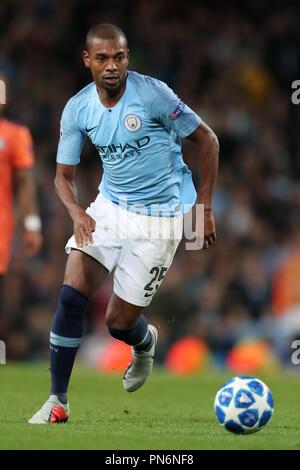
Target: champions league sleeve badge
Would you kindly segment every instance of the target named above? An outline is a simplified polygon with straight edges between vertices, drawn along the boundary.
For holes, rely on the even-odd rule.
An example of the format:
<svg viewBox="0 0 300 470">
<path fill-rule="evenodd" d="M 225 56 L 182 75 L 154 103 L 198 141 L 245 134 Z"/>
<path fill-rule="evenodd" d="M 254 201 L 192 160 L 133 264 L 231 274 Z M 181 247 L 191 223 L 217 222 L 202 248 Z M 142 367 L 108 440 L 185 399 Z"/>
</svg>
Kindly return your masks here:
<svg viewBox="0 0 300 470">
<path fill-rule="evenodd" d="M 169 116 L 169 117 L 171 120 L 175 120 L 181 115 L 184 110 L 185 106 L 185 104 L 180 100 L 177 107 L 174 112 L 172 112 Z"/>
</svg>

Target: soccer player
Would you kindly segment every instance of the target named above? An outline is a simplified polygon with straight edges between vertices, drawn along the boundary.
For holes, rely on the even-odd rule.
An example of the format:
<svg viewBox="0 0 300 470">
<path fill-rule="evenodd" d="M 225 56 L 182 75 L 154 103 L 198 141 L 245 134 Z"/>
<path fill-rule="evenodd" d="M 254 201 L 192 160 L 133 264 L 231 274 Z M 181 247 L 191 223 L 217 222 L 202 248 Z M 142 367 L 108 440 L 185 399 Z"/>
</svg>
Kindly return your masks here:
<svg viewBox="0 0 300 470">
<path fill-rule="evenodd" d="M 212 196 L 217 173 L 219 147 L 217 138 L 211 129 L 161 81 L 132 71 L 128 71 L 128 50 L 126 37 L 118 27 L 108 24 L 100 24 L 91 28 L 87 35 L 83 58 L 85 66 L 91 70 L 94 81 L 69 100 L 62 114 L 60 139 L 57 156 L 56 190 L 74 224 L 74 234 L 67 243 L 66 250 L 69 256 L 50 336 L 51 389 L 49 398 L 38 412 L 29 420 L 30 424 L 66 422 L 70 414 L 67 389 L 76 353 L 83 335 L 83 316 L 91 295 L 107 273 L 113 273 L 114 291 L 106 311 L 106 323 L 112 336 L 132 346 L 133 359 L 122 378 L 125 391 L 134 392 L 142 386 L 151 373 L 157 337 L 157 329 L 148 323 L 143 313 L 144 308 L 149 305 L 170 266 L 181 237 L 182 215 L 186 206 L 190 207 L 195 203 L 197 195 L 189 171 L 182 158 L 180 138 L 187 138 L 196 144 L 198 148 L 201 183 L 197 201 L 204 205 L 204 249 L 216 241 L 215 227 L 212 209 Z M 75 181 L 75 173 L 86 135 L 96 147 L 103 164 L 104 173 L 96 200 L 84 211 L 78 202 Z M 156 230 L 159 225 L 166 234 L 170 228 L 170 237 L 149 237 L 149 225 Z"/>
<path fill-rule="evenodd" d="M 4 106 L 0 104 L 0 218 L 0 284 L 7 271 L 11 254 L 11 244 L 13 235 L 14 221 L 14 216 L 13 197 L 15 192 L 16 196 L 17 206 L 23 220 L 23 241 L 25 254 L 29 256 L 33 256 L 39 252 L 42 243 L 41 228 L 41 222 L 38 214 L 34 179 L 32 170 L 34 165 L 34 157 L 31 134 L 28 128 L 6 119 L 1 115 Z"/>
</svg>

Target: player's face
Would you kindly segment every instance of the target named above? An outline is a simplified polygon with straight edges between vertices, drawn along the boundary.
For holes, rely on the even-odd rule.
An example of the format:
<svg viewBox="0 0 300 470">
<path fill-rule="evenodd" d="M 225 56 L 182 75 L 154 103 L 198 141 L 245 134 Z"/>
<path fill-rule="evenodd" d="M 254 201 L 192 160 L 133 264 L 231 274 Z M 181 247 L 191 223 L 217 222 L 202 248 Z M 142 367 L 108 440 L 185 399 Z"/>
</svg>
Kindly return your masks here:
<svg viewBox="0 0 300 470">
<path fill-rule="evenodd" d="M 106 40 L 94 38 L 88 50 L 83 52 L 83 58 L 86 67 L 91 69 L 92 76 L 97 85 L 98 88 L 102 88 L 113 94 L 118 93 L 125 81 L 128 63 L 128 51 L 126 43 L 121 39 L 112 39 Z"/>
</svg>

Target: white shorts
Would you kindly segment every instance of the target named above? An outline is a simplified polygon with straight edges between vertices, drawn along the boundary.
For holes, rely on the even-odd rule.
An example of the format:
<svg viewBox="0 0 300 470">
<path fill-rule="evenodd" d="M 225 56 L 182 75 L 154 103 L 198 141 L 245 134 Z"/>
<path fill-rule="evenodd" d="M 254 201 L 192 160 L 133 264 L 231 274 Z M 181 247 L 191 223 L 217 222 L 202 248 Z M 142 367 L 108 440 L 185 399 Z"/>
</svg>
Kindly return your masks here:
<svg viewBox="0 0 300 470">
<path fill-rule="evenodd" d="M 130 303 L 139 306 L 148 306 L 161 283 L 172 262 L 174 255 L 182 237 L 183 218 L 181 214 L 174 217 L 159 217 L 143 215 L 128 211 L 120 206 L 116 205 L 99 193 L 95 201 L 85 210 L 96 222 L 96 227 L 93 233 L 93 243 L 81 248 L 77 247 L 74 235 L 68 240 L 65 248 L 67 253 L 70 253 L 72 248 L 78 249 L 95 259 L 107 269 L 109 273 L 113 272 L 114 286 L 114 291 L 117 296 Z"/>
</svg>

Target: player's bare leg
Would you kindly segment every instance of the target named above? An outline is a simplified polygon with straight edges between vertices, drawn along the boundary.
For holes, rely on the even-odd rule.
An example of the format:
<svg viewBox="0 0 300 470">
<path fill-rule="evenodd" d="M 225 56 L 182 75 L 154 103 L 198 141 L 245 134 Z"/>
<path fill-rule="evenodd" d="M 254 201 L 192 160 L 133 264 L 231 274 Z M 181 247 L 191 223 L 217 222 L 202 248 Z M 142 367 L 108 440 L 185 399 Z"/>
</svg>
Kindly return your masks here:
<svg viewBox="0 0 300 470">
<path fill-rule="evenodd" d="M 132 346 L 133 360 L 125 371 L 123 378 L 123 385 L 125 390 L 129 392 L 133 392 L 137 390 L 145 383 L 152 371 L 154 354 L 157 340 L 157 330 L 153 325 L 149 325 L 146 319 L 142 314 L 144 307 L 137 306 L 129 303 L 119 297 L 115 294 L 113 294 L 108 305 L 106 315 L 106 322 L 109 330 L 112 336 Z"/>
<path fill-rule="evenodd" d="M 70 254 L 67 262 L 63 286 L 62 286 L 58 302 L 56 313 L 54 317 L 50 337 L 51 390 L 49 398 L 38 412 L 29 420 L 29 424 L 42 424 L 66 422 L 69 417 L 70 411 L 67 396 L 67 389 L 77 351 L 80 345 L 81 338 L 83 334 L 83 320 L 84 314 L 89 298 L 99 284 L 107 274 L 106 269 L 96 261 L 81 251 L 73 250 Z"/>
</svg>

